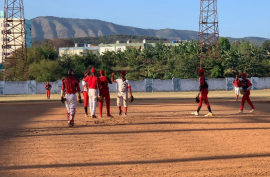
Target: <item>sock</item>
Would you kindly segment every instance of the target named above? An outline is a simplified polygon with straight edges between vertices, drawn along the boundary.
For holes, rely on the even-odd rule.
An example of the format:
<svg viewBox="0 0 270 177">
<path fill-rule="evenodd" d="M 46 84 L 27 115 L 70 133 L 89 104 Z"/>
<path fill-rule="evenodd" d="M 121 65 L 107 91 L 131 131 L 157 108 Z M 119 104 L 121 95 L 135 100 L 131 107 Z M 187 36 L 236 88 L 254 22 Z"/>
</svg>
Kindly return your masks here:
<svg viewBox="0 0 270 177">
<path fill-rule="evenodd" d="M 127 107 L 125 107 L 125 113 L 127 113 Z"/>
<path fill-rule="evenodd" d="M 240 95 L 236 95 L 237 100 L 239 96 Z"/>
<path fill-rule="evenodd" d="M 121 106 L 119 106 L 119 111 L 123 111 L 121 109 Z"/>
<path fill-rule="evenodd" d="M 201 108 L 201 106 L 198 106 L 197 112 L 199 112 Z"/>
<path fill-rule="evenodd" d="M 209 105 L 208 110 L 211 114 L 212 113 L 211 108 Z"/>
<path fill-rule="evenodd" d="M 86 107 L 84 107 L 85 111 L 85 114 L 88 114 L 88 110 L 87 112 L 88 108 Z"/>
</svg>

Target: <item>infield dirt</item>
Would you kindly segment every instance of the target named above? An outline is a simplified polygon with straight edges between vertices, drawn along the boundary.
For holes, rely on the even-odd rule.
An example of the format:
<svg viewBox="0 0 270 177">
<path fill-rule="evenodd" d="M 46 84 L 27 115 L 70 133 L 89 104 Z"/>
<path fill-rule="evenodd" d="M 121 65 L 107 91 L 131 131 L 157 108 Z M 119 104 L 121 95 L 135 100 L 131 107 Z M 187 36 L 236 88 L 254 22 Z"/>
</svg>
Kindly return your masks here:
<svg viewBox="0 0 270 177">
<path fill-rule="evenodd" d="M 83 104 L 78 106 L 76 115 L 74 128 L 67 128 L 66 111 L 64 105 L 57 101 L 21 102 L 0 102 L 0 176 L 91 176 L 229 176 L 270 176 L 270 127 L 269 104 L 268 100 L 255 99 L 254 104 L 256 108 L 256 113 L 249 113 L 250 108 L 247 103 L 243 115 L 237 114 L 241 103 L 230 99 L 210 99 L 211 106 L 213 111 L 214 117 L 203 117 L 207 112 L 204 104 L 200 117 L 191 116 L 191 112 L 196 110 L 197 106 L 193 99 L 172 100 L 168 99 L 150 99 L 146 100 L 140 99 L 129 105 L 128 117 L 118 115 L 118 109 L 115 104 L 116 100 L 112 100 L 112 115 L 116 118 L 112 119 L 105 118 L 93 119 L 84 116 Z M 102 111 L 106 114 L 105 106 Z"/>
</svg>

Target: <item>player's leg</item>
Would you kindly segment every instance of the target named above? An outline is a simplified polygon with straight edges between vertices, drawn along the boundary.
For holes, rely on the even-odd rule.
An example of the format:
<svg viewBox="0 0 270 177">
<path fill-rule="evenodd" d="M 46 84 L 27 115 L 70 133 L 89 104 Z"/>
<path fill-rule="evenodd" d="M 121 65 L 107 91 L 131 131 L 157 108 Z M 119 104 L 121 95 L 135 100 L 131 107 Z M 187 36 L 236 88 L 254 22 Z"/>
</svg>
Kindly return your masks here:
<svg viewBox="0 0 270 177">
<path fill-rule="evenodd" d="M 117 100 L 117 105 L 119 109 L 119 116 L 123 115 L 122 114 L 122 112 L 121 105 L 122 107 L 123 97 L 119 95 L 118 95 Z"/>
<path fill-rule="evenodd" d="M 207 117 L 211 117 L 213 115 L 212 112 L 210 104 L 208 100 L 208 89 L 206 89 L 203 96 L 205 98 L 203 98 L 208 110 L 208 114 L 204 115 Z"/>
<path fill-rule="evenodd" d="M 76 94 L 71 94 L 70 97 L 70 105 L 69 103 L 70 111 L 70 116 L 69 118 L 70 122 L 70 126 L 74 126 L 75 112 L 76 114 L 77 99 Z"/>
<path fill-rule="evenodd" d="M 48 90 L 46 90 L 46 95 L 48 100 L 49 99 L 48 92 Z"/>
<path fill-rule="evenodd" d="M 99 114 L 101 118 L 102 116 L 102 112 L 104 99 L 101 101 L 99 101 Z"/>
<path fill-rule="evenodd" d="M 69 121 L 70 115 L 69 101 L 70 99 L 69 94 L 66 94 L 66 98 L 65 105 L 67 110 L 67 114 L 68 124 L 70 124 L 70 119 Z"/>
<path fill-rule="evenodd" d="M 48 99 L 50 99 L 50 89 L 48 92 Z"/>
<path fill-rule="evenodd" d="M 238 100 L 239 96 L 239 87 L 235 87 L 235 88 L 236 102 Z"/>
<path fill-rule="evenodd" d="M 243 111 L 245 103 L 247 96 L 248 95 L 243 95 L 241 102 L 241 105 L 239 113 L 243 113 Z"/>
<path fill-rule="evenodd" d="M 124 94 L 126 95 L 123 96 L 123 103 L 125 110 L 125 116 L 127 116 L 127 111 L 128 107 L 127 103 L 128 97 L 128 92 Z"/>
<path fill-rule="evenodd" d="M 250 101 L 250 97 L 251 96 L 247 95 L 247 99 L 246 99 L 251 108 L 251 111 L 249 112 L 254 112 L 255 109 L 253 104 L 251 100 Z"/>
<path fill-rule="evenodd" d="M 93 113 L 92 115 L 93 109 L 93 104 L 94 106 L 93 102 L 94 98 L 94 94 L 93 89 L 89 89 L 89 108 L 91 117 L 93 118 Z"/>
<path fill-rule="evenodd" d="M 88 117 L 88 110 L 89 98 L 88 93 L 84 91 L 83 93 L 84 101 L 84 102 L 85 116 Z"/>
<path fill-rule="evenodd" d="M 197 111 L 191 113 L 194 115 L 197 116 L 199 115 L 199 112 L 202 106 L 203 100 L 203 91 L 202 89 L 200 96 L 200 102 L 199 100 Z"/>
<path fill-rule="evenodd" d="M 105 96 L 106 103 L 107 113 L 107 117 L 109 117 L 113 118 L 113 117 L 110 113 L 110 95 L 109 91 L 108 91 Z"/>
<path fill-rule="evenodd" d="M 92 113 L 90 114 L 94 115 L 91 117 L 96 118 L 96 114 L 95 116 L 96 111 L 96 107 L 98 94 L 98 90 L 97 89 L 93 89 L 93 96 L 94 94 L 93 99 L 93 106 Z"/>
</svg>

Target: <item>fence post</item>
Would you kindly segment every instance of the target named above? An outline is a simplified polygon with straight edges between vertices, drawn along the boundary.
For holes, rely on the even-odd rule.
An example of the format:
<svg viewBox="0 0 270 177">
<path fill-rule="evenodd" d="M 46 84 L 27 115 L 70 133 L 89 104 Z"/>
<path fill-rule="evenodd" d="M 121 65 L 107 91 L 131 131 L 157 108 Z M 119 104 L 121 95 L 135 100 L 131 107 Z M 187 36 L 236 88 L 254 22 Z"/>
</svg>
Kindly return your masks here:
<svg viewBox="0 0 270 177">
<path fill-rule="evenodd" d="M 258 90 L 258 84 L 259 78 L 257 77 L 251 77 L 252 89 L 253 90 Z"/>
<path fill-rule="evenodd" d="M 226 90 L 228 91 L 233 90 L 233 84 L 234 78 L 226 78 Z"/>
<path fill-rule="evenodd" d="M 57 93 L 60 94 L 61 93 L 62 85 L 62 80 L 58 80 L 57 83 L 58 81 L 58 86 Z"/>
<path fill-rule="evenodd" d="M 146 87 L 145 91 L 148 92 L 153 92 L 153 79 L 145 79 Z"/>
<path fill-rule="evenodd" d="M 173 83 L 173 88 L 174 92 L 180 92 L 180 78 L 174 78 L 172 79 Z"/>
<path fill-rule="evenodd" d="M 5 82 L 4 81 L 0 81 L 0 95 L 3 95 L 4 93 L 4 84 Z"/>
<path fill-rule="evenodd" d="M 28 90 L 27 91 L 28 95 L 32 95 L 36 94 L 36 81 L 34 80 L 30 80 L 26 82 L 28 83 L 27 84 Z"/>
</svg>

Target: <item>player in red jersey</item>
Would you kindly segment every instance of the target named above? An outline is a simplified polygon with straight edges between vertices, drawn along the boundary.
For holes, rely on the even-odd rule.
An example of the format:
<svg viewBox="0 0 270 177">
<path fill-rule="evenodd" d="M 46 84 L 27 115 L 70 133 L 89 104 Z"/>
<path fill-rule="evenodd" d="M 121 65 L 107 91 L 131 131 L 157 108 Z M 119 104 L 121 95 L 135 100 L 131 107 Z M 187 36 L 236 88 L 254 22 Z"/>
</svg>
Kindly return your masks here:
<svg viewBox="0 0 270 177">
<path fill-rule="evenodd" d="M 47 84 L 45 86 L 47 97 L 47 99 L 50 99 L 50 91 L 52 87 L 49 83 L 48 81 Z"/>
<path fill-rule="evenodd" d="M 249 104 L 251 108 L 251 111 L 249 112 L 254 112 L 255 110 L 254 106 L 251 100 L 250 99 L 250 90 L 252 87 L 252 86 L 251 82 L 247 79 L 246 80 L 246 75 L 247 74 L 243 73 L 241 75 L 242 80 L 241 83 L 242 90 L 245 91 L 245 92 L 242 98 L 241 105 L 239 113 L 243 113 L 244 105 L 245 105 L 245 101 L 247 101 Z"/>
<path fill-rule="evenodd" d="M 106 101 L 107 115 L 107 117 L 113 118 L 113 117 L 110 113 L 110 94 L 108 85 L 109 83 L 112 84 L 112 82 L 109 78 L 105 76 L 105 72 L 106 71 L 102 70 L 100 72 L 101 77 L 100 75 L 99 80 L 100 96 L 104 97 Z M 104 100 L 103 100 L 99 102 L 99 107 L 100 117 L 102 117 L 102 113 L 103 105 Z"/>
<path fill-rule="evenodd" d="M 200 100 L 197 111 L 191 114 L 193 114 L 197 116 L 199 115 L 199 112 L 202 106 L 202 102 L 204 102 L 206 105 L 208 109 L 209 113 L 204 116 L 209 117 L 213 116 L 212 113 L 210 105 L 208 101 L 208 85 L 206 81 L 207 81 L 207 79 L 204 74 L 205 73 L 203 69 L 202 69 L 198 71 L 198 73 L 200 77 L 200 86 L 199 90 L 198 97 L 200 96 Z"/>
<path fill-rule="evenodd" d="M 237 74 L 236 77 L 233 82 L 234 88 L 235 88 L 236 100 L 237 101 L 239 97 L 239 91 L 240 89 L 239 88 L 241 84 L 239 78 Z"/>
<path fill-rule="evenodd" d="M 84 71 L 84 78 L 82 81 L 82 85 L 83 89 L 82 90 L 83 92 L 84 102 L 85 116 L 88 117 L 88 107 L 89 101 L 88 88 L 87 81 L 86 83 L 84 79 L 90 74 L 89 73 L 87 70 L 85 73 Z"/>
<path fill-rule="evenodd" d="M 81 99 L 79 81 L 73 77 L 75 73 L 73 69 L 69 69 L 68 72 L 68 77 L 63 80 L 61 92 L 61 102 L 66 104 L 67 112 L 68 123 L 70 127 L 73 127 L 74 125 L 75 112 L 76 112 L 77 101 L 76 92 L 78 93 L 79 102 L 81 103 Z M 65 97 L 64 99 L 64 95 L 65 93 Z"/>
<path fill-rule="evenodd" d="M 93 68 L 91 70 L 92 75 L 91 76 L 87 76 L 84 80 L 86 81 L 84 82 L 88 82 L 88 86 L 89 92 L 88 91 L 89 99 L 89 103 L 90 113 L 92 118 L 97 118 L 95 114 L 96 110 L 96 105 L 97 101 L 98 91 L 99 86 L 98 83 L 98 78 L 94 75 L 96 74 L 96 70 L 97 69 Z"/>
</svg>

